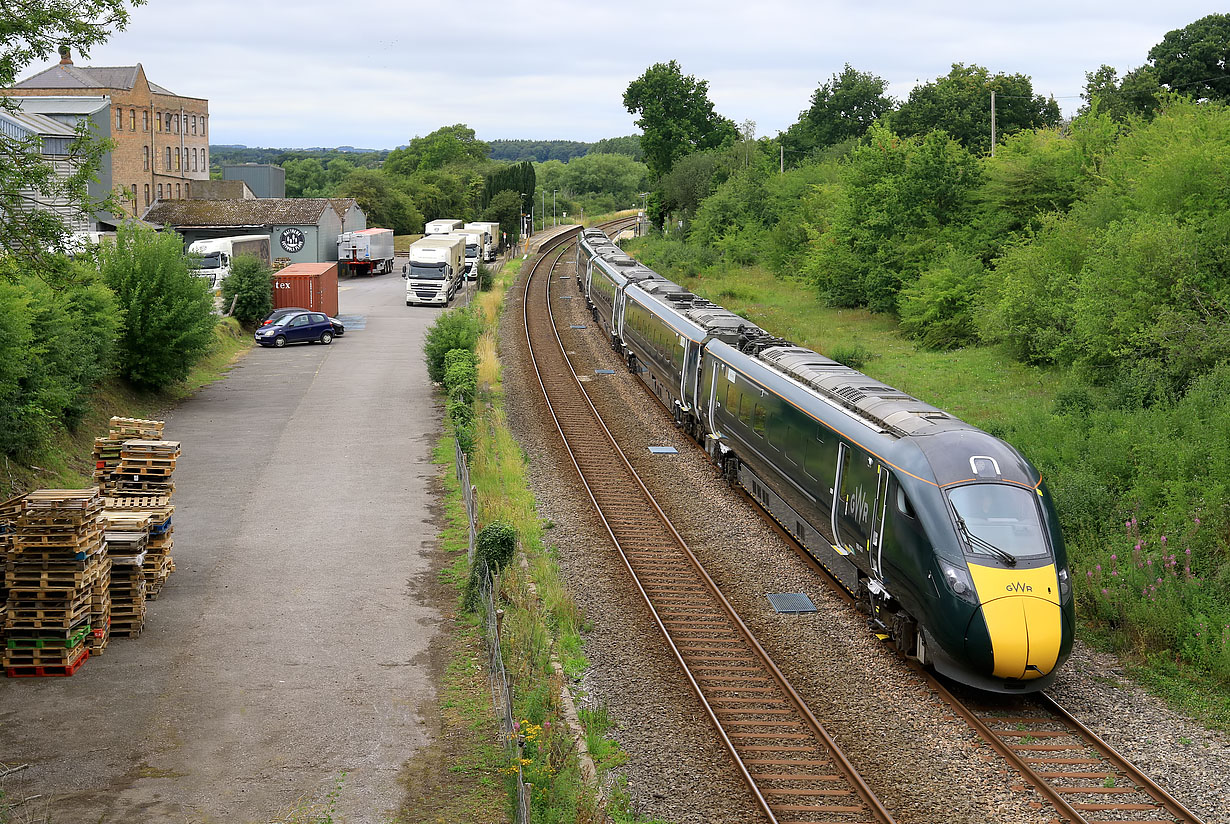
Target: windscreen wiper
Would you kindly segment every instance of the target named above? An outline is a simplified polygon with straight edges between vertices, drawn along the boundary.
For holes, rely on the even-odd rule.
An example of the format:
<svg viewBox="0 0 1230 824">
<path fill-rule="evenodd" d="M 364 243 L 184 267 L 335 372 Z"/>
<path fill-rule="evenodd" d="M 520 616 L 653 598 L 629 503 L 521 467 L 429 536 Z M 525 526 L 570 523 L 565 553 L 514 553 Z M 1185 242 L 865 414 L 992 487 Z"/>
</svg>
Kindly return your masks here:
<svg viewBox="0 0 1230 824">
<path fill-rule="evenodd" d="M 969 529 L 964 520 L 953 506 L 953 512 L 960 532 L 970 544 L 992 555 L 1008 566 L 1016 566 L 1017 558 L 1010 553 L 973 534 Z"/>
</svg>

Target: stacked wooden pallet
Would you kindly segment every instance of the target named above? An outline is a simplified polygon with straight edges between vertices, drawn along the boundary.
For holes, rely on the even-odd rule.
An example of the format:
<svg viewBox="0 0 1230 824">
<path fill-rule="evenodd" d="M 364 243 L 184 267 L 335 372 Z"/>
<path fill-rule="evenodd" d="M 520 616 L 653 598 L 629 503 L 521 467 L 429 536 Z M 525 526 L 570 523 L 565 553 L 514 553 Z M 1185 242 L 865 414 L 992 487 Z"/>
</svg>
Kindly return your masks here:
<svg viewBox="0 0 1230 824">
<path fill-rule="evenodd" d="M 17 525 L 17 519 L 21 510 L 21 501 L 24 496 L 18 496 L 0 503 L 0 568 L 7 569 L 8 558 L 12 548 L 12 541 Z M 4 628 L 7 611 L 7 574 L 0 581 L 0 641 L 4 640 Z"/>
<path fill-rule="evenodd" d="M 108 507 L 103 510 L 102 519 L 104 523 L 108 557 L 112 564 L 110 583 L 106 597 L 109 603 L 109 623 L 104 634 L 104 643 L 113 635 L 125 637 L 137 637 L 143 628 L 146 609 L 144 565 L 147 553 L 151 515 L 147 512 L 135 509 L 117 509 Z"/>
<path fill-rule="evenodd" d="M 113 476 L 118 472 L 120 463 L 122 446 L 125 441 L 132 439 L 161 439 L 164 427 L 163 421 L 118 417 L 111 417 L 108 437 L 95 438 L 93 451 L 94 465 L 93 476 L 96 483 L 107 492 L 112 491 Z"/>
<path fill-rule="evenodd" d="M 105 503 L 105 516 L 119 518 L 126 514 L 135 517 L 144 517 L 148 523 L 146 527 L 148 539 L 145 548 L 143 567 L 147 600 L 156 599 L 167 579 L 175 567 L 171 552 L 173 544 L 173 531 L 172 516 L 174 509 L 168 498 L 161 496 L 123 496 L 119 497 L 107 497 Z"/>
<path fill-rule="evenodd" d="M 88 658 L 96 584 L 109 578 L 110 566 L 105 555 L 103 531 L 100 521 L 103 500 L 97 487 L 84 490 L 38 490 L 23 497 L 6 572 L 8 594 L 3 661 L 7 676 L 73 675 Z"/>
<path fill-rule="evenodd" d="M 121 446 L 118 469 L 112 474 L 111 493 L 116 496 L 170 496 L 174 491 L 173 476 L 176 462 L 180 455 L 180 443 L 175 441 L 136 439 L 128 439 Z"/>
</svg>

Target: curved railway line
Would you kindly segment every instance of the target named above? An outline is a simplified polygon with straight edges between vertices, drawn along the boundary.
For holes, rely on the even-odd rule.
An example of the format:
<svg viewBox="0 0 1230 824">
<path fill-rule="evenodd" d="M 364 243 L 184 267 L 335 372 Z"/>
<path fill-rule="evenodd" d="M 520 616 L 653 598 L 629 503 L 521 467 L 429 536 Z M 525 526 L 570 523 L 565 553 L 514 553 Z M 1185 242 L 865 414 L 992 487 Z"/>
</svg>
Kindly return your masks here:
<svg viewBox="0 0 1230 824">
<path fill-rule="evenodd" d="M 555 325 L 552 300 L 577 298 L 563 293 L 573 279 L 554 276 L 555 267 L 571 246 L 575 232 L 548 240 L 526 277 L 523 311 L 529 353 L 557 431 L 595 509 L 669 647 L 757 803 L 769 821 L 785 824 L 820 822 L 889 822 L 893 820 L 720 592 L 625 457 L 585 391 Z M 1013 789 L 1037 795 L 1033 805 L 1053 807 L 1057 820 L 1074 824 L 1201 824 L 1198 818 L 1046 695 L 958 697 L 928 671 L 914 664 L 914 668 L 946 704 L 1017 771 L 1023 781 Z M 853 604 L 853 599 L 826 575 L 819 575 L 831 589 Z M 600 228 L 623 228 L 619 220 Z M 568 332 L 586 334 L 575 325 Z"/>
</svg>

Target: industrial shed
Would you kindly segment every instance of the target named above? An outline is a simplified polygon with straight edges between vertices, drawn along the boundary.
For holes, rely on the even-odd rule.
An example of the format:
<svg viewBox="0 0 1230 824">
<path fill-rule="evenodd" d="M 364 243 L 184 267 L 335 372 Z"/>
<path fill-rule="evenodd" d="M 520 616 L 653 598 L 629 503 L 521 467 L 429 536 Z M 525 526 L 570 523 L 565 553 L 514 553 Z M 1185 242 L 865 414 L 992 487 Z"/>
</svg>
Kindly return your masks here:
<svg viewBox="0 0 1230 824">
<path fill-rule="evenodd" d="M 366 217 L 353 198 L 266 198 L 239 200 L 181 200 L 156 202 L 144 215 L 145 220 L 156 225 L 169 226 L 183 235 L 186 245 L 197 240 L 239 235 L 269 233 L 271 257 L 286 259 L 291 263 L 307 263 L 337 261 L 337 236 L 345 231 L 366 229 Z"/>
</svg>

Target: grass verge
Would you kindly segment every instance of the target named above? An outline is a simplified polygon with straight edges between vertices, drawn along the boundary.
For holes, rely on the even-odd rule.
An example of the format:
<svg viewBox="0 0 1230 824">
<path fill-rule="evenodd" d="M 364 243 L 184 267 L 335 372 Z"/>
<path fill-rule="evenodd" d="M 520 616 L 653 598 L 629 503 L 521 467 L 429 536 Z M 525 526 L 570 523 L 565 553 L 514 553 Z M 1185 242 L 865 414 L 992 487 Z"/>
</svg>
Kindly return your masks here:
<svg viewBox="0 0 1230 824">
<path fill-rule="evenodd" d="M 520 754 L 520 769 L 530 787 L 534 822 L 634 822 L 621 781 L 613 774 L 627 758 L 608 734 L 613 725 L 604 712 L 586 712 L 583 716 L 588 746 L 598 752 L 599 782 L 609 790 L 604 798 L 582 780 L 573 740 L 561 712 L 560 697 L 564 677 L 573 682 L 587 664 L 581 647 L 585 619 L 560 578 L 549 539 L 553 525 L 540 520 L 528 481 L 524 455 L 507 422 L 498 345 L 498 324 L 505 294 L 518 275 L 522 261 L 513 260 L 503 266 L 490 291 L 481 293 L 472 306 L 485 326 L 477 346 L 479 387 L 476 403 L 474 454 L 470 462 L 471 482 L 477 489 L 479 526 L 502 520 L 517 531 L 520 557 L 503 571 L 497 598 L 502 611 L 501 640 L 505 666 L 513 683 L 514 707 L 523 744 Z M 465 532 L 458 533 L 456 550 L 448 537 L 445 545 L 458 556 L 449 571 L 459 599 L 465 584 Z M 503 788 L 510 805 L 515 796 L 518 763 L 503 763 Z M 469 759 L 490 765 L 490 759 L 505 758 L 502 749 L 493 751 L 473 740 Z M 457 628 L 481 648 L 480 628 L 458 621 Z M 449 673 L 449 685 L 461 677 L 483 677 L 465 669 Z M 455 508 L 460 506 L 449 487 L 450 531 Z M 559 658 L 564 670 L 563 679 L 552 670 L 551 657 Z M 489 694 L 479 698 L 488 720 L 492 712 Z M 438 458 L 451 464 L 451 441 L 446 454 L 442 446 Z M 457 528 L 464 530 L 464 514 L 457 508 Z"/>
</svg>

